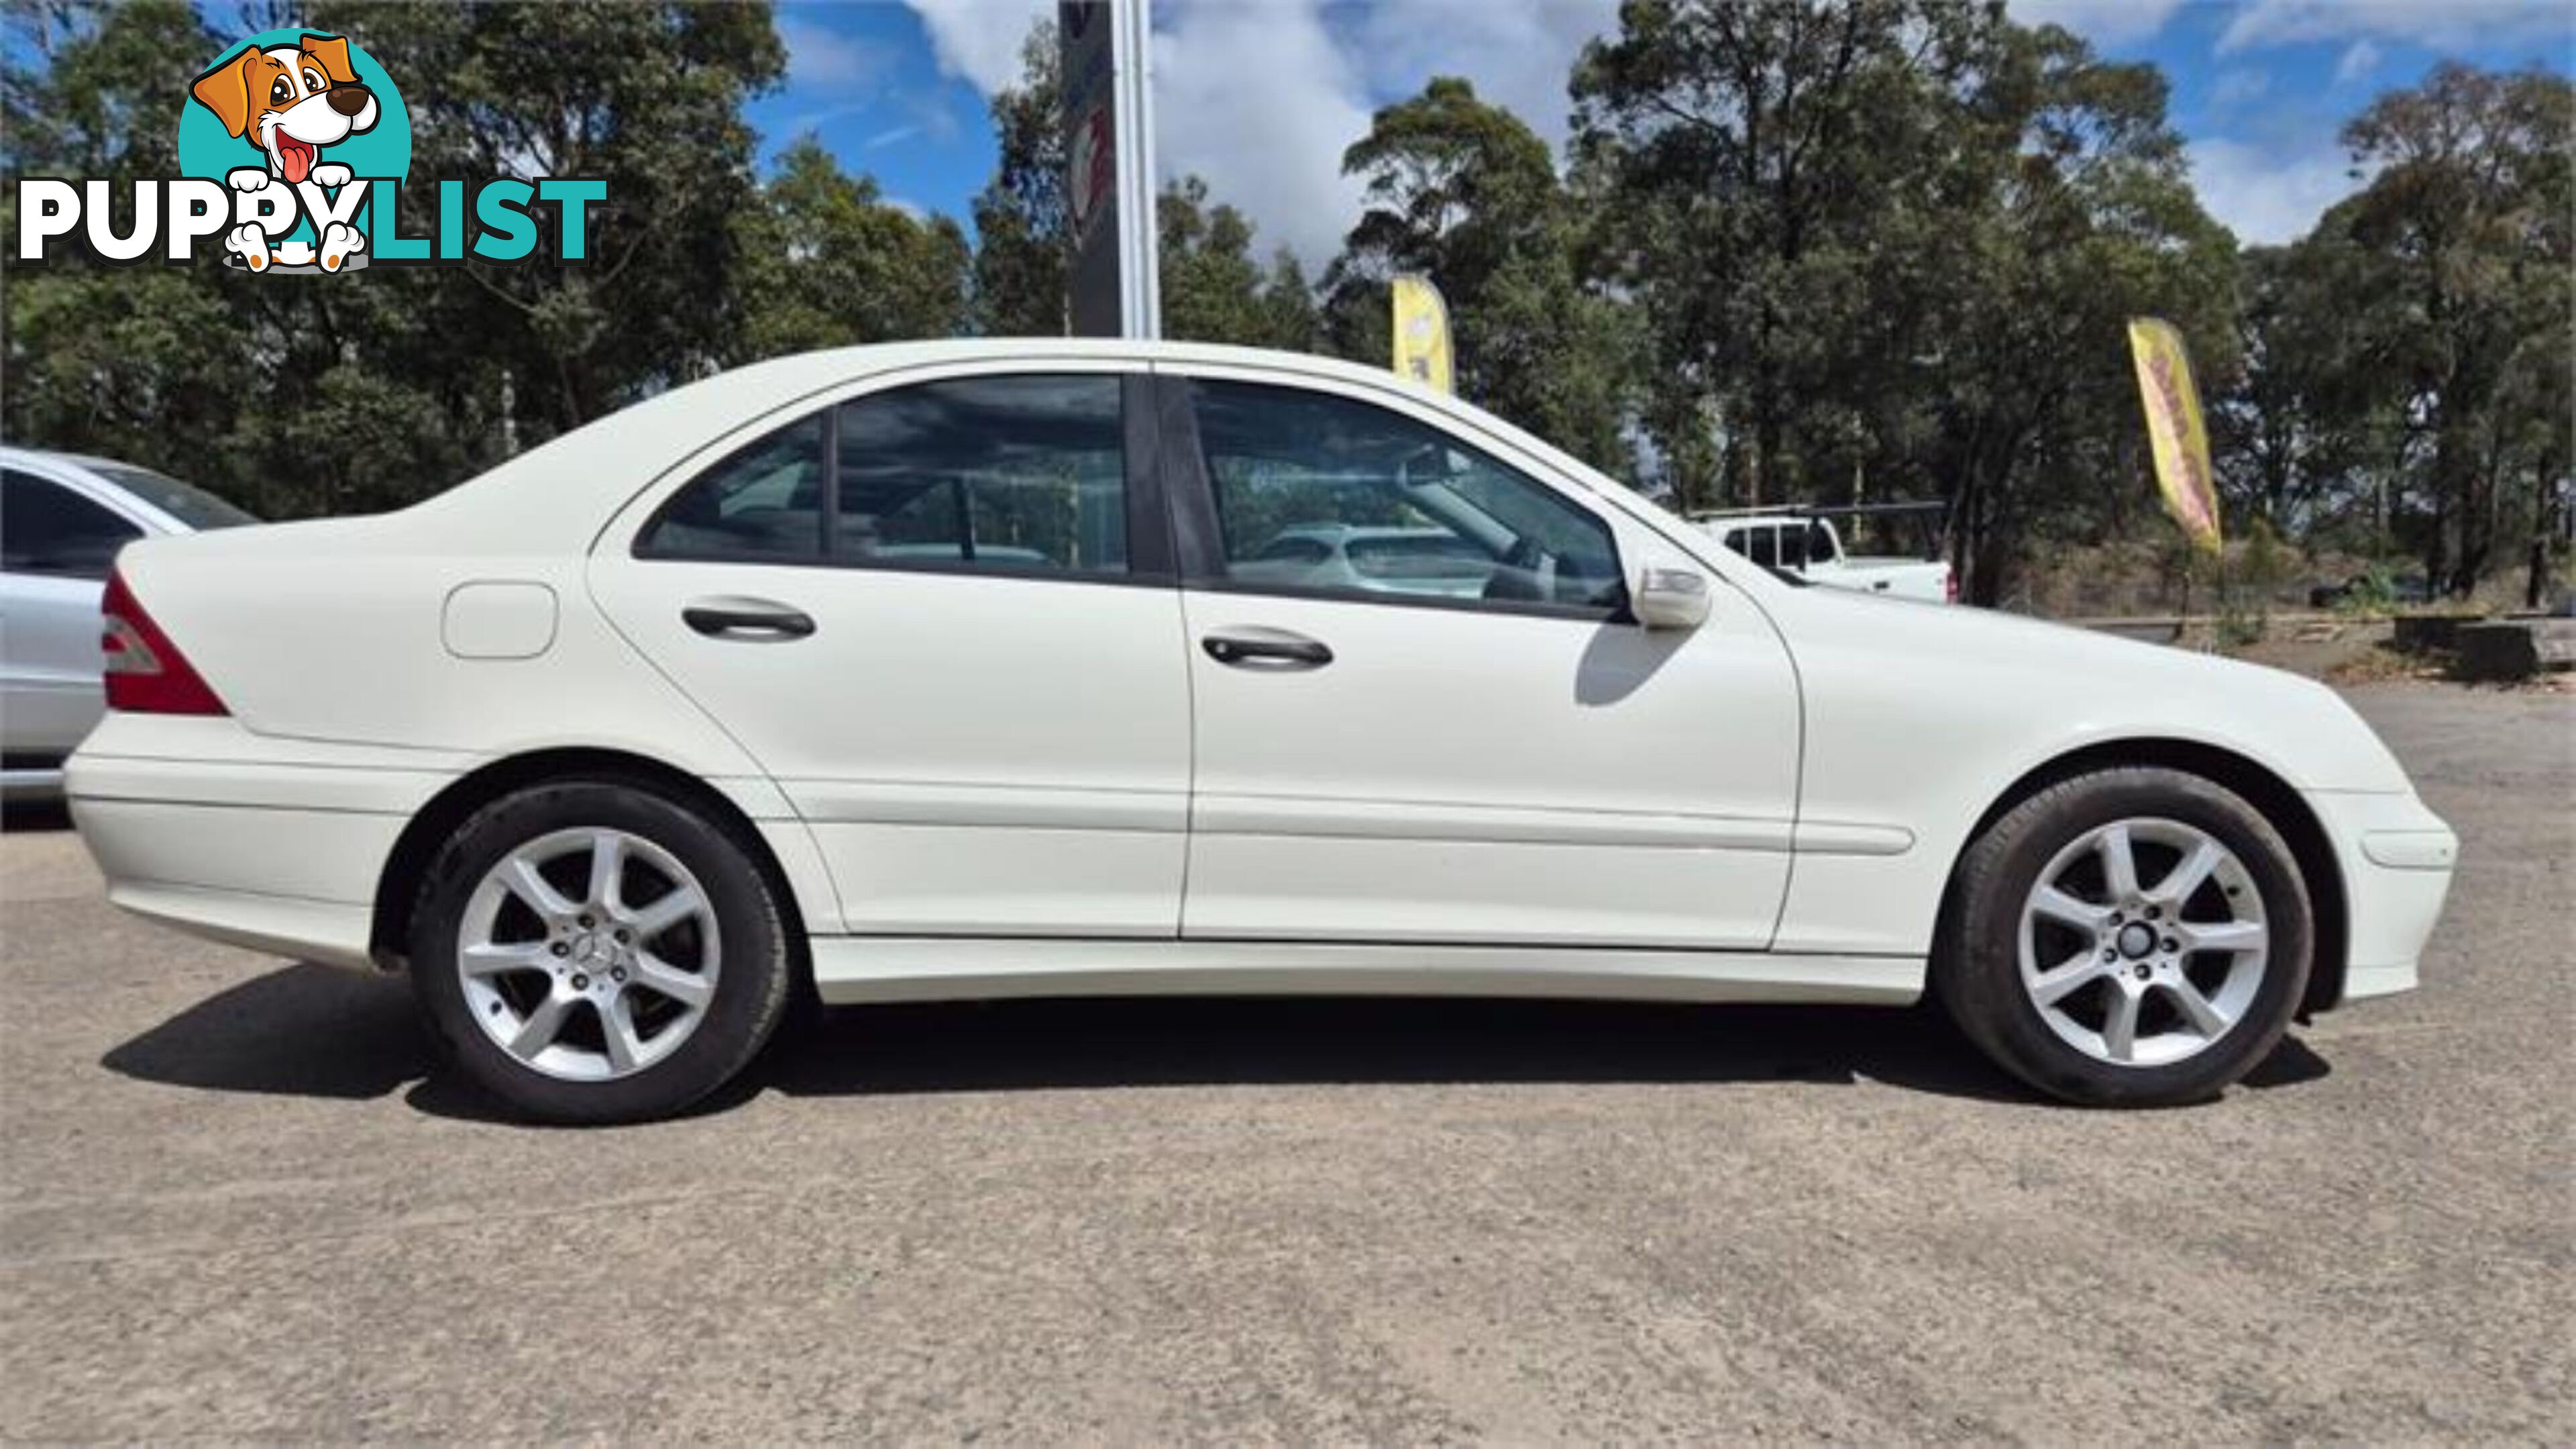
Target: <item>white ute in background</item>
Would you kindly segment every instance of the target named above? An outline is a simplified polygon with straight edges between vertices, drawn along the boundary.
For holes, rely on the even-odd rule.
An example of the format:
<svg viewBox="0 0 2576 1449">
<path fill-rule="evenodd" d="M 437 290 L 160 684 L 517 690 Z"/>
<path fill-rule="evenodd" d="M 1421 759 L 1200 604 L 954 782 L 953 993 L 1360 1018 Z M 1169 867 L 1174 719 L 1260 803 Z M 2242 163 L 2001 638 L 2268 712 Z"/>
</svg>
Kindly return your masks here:
<svg viewBox="0 0 2576 1449">
<path fill-rule="evenodd" d="M 1758 563 L 1828 587 L 1940 603 L 1956 603 L 1958 592 L 1952 567 L 1945 559 L 1846 555 L 1839 531 L 1829 519 L 1799 514 L 1717 512 L 1696 514 L 1693 518 L 1729 549 Z"/>
</svg>

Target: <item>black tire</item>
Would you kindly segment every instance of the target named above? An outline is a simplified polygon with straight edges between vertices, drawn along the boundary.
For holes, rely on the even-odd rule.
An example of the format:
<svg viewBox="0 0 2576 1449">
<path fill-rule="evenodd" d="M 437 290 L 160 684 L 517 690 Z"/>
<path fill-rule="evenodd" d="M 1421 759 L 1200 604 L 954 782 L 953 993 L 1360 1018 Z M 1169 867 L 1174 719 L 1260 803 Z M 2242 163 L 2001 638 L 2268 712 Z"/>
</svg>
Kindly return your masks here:
<svg viewBox="0 0 2576 1449">
<path fill-rule="evenodd" d="M 409 950 L 414 993 L 451 1066 L 470 1083 L 523 1117 L 548 1123 L 590 1125 L 646 1121 L 680 1113 L 730 1081 L 750 1063 L 774 1033 L 790 1001 L 796 958 L 777 900 L 747 841 L 641 782 L 586 778 L 532 787 L 497 799 L 468 818 L 436 857 L 420 884 Z M 602 827 L 627 832 L 666 850 L 697 877 L 713 910 L 720 949 L 715 990 L 694 1030 L 664 1057 L 620 1078 L 578 1082 L 548 1075 L 514 1057 L 475 1023 L 455 962 L 465 909 L 487 871 L 528 842 L 558 830 Z"/>
<path fill-rule="evenodd" d="M 2311 967 L 2314 933 L 2311 898 L 2294 854 L 2270 822 L 2239 795 L 2204 777 L 2164 767 L 2117 767 L 2083 773 L 2042 789 L 2001 816 L 1971 844 L 1962 860 L 1936 940 L 1932 987 L 1962 1032 L 2002 1068 L 2042 1092 L 2069 1102 L 2093 1106 L 2158 1107 L 2205 1101 L 2218 1095 L 2273 1051 L 2302 998 Z M 2051 1031 L 2022 981 L 2019 958 L 2020 914 L 2043 869 L 2068 845 L 2104 825 L 2131 818 L 2163 818 L 2204 830 L 2238 858 L 2259 895 L 2270 936 L 2261 984 L 2235 1023 L 2194 1054 L 2164 1065 L 2134 1066 L 2097 1060 Z"/>
</svg>

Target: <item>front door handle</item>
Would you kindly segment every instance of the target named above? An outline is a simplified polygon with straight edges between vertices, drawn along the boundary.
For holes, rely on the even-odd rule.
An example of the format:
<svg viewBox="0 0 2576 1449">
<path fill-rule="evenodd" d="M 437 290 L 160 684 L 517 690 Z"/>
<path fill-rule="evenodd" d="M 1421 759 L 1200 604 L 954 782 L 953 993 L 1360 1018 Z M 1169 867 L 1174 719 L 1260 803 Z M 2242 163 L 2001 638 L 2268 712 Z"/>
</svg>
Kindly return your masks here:
<svg viewBox="0 0 2576 1449">
<path fill-rule="evenodd" d="M 727 597 L 697 600 L 683 607 L 682 620 L 697 633 L 719 639 L 778 642 L 806 637 L 817 631 L 812 617 L 792 607 L 764 599 Z"/>
<path fill-rule="evenodd" d="M 1235 667 L 1279 669 L 1314 669 L 1331 663 L 1335 655 L 1323 642 L 1291 631 L 1257 626 L 1235 626 L 1214 632 L 1202 638 L 1202 647 L 1210 657 L 1220 663 Z"/>
</svg>

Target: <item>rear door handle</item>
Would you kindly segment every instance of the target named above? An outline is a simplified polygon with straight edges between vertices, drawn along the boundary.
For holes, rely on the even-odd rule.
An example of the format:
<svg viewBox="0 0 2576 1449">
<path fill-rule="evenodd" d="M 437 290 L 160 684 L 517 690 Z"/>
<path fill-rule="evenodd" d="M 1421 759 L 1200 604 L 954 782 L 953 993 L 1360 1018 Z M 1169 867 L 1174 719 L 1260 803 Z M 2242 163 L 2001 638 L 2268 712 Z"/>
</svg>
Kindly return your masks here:
<svg viewBox="0 0 2576 1449">
<path fill-rule="evenodd" d="M 682 620 L 699 634 L 721 639 L 777 642 L 807 637 L 817 630 L 812 617 L 787 605 L 757 598 L 715 598 L 694 601 L 683 608 Z"/>
<path fill-rule="evenodd" d="M 1335 656 L 1329 647 L 1320 641 L 1291 631 L 1257 626 L 1234 626 L 1214 632 L 1202 638 L 1202 647 L 1212 660 L 1234 667 L 1280 669 L 1314 669 L 1330 664 Z"/>
</svg>

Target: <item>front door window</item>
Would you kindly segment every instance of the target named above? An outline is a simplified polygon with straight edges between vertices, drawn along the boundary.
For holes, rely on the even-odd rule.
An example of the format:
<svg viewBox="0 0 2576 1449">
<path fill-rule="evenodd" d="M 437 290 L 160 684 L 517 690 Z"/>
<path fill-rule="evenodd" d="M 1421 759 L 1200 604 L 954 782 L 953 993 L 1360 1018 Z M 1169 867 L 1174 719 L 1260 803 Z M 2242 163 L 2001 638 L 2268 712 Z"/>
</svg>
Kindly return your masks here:
<svg viewBox="0 0 2576 1449">
<path fill-rule="evenodd" d="M 1550 489 L 1424 424 L 1384 408 L 1328 394 L 1256 384 L 1201 379 L 1189 384 L 1222 545 L 1225 582 L 1260 590 L 1530 608 L 1608 618 L 1624 601 L 1616 549 L 1606 525 Z"/>
</svg>

